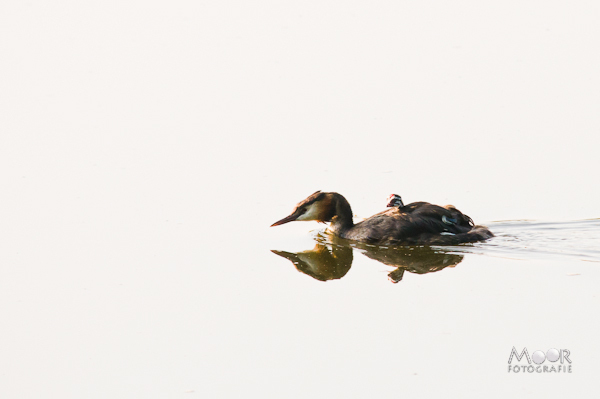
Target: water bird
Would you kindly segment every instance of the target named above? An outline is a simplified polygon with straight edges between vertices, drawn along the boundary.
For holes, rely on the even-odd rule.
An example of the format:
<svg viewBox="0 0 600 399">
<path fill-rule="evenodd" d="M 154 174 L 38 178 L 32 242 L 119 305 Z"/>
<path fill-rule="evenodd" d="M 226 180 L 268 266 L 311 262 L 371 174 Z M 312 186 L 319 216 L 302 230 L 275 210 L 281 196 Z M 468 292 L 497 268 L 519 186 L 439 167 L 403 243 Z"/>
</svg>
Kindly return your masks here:
<svg viewBox="0 0 600 399">
<path fill-rule="evenodd" d="M 349 202 L 339 193 L 317 191 L 298 203 L 290 215 L 272 224 L 271 227 L 280 225 L 293 221 L 307 221 L 312 220 L 329 224 L 328 231 L 333 234 L 342 238 L 375 245 L 452 245 L 482 241 L 494 236 L 485 226 L 474 225 L 472 219 L 451 205 L 443 207 L 425 202 L 416 202 L 404 205 L 400 197 L 394 194 L 388 197 L 388 209 L 372 216 L 356 224 L 353 221 L 353 215 Z"/>
<path fill-rule="evenodd" d="M 390 194 L 392 195 L 388 196 L 387 201 L 388 201 L 386 207 L 404 207 L 404 205 L 402 199 L 399 195 L 395 194 Z"/>
</svg>

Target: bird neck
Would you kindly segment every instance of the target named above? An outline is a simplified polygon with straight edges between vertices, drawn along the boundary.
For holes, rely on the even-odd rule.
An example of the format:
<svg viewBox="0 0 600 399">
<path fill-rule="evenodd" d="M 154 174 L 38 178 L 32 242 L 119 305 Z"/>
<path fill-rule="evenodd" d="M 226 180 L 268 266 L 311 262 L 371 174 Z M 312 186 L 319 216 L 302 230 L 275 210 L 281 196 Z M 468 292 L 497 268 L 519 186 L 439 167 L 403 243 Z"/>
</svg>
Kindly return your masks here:
<svg viewBox="0 0 600 399">
<path fill-rule="evenodd" d="M 350 205 L 346 199 L 341 195 L 336 193 L 332 193 L 333 196 L 332 201 L 332 210 L 333 215 L 330 222 L 329 230 L 333 233 L 339 236 L 354 226 L 353 220 L 353 216 L 352 211 Z"/>
</svg>

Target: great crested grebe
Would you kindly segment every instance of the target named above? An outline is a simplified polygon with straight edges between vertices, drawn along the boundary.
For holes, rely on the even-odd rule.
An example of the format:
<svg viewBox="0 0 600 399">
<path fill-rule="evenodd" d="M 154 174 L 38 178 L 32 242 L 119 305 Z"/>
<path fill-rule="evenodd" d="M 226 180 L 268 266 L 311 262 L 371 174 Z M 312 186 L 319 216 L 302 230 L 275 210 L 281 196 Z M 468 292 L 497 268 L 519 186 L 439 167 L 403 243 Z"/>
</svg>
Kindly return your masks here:
<svg viewBox="0 0 600 399">
<path fill-rule="evenodd" d="M 386 199 L 388 200 L 387 207 L 404 207 L 403 201 L 402 200 L 400 196 L 396 194 L 392 194 Z"/>
<path fill-rule="evenodd" d="M 330 223 L 328 231 L 340 237 L 351 240 L 373 244 L 394 245 L 450 245 L 475 242 L 485 240 L 494 236 L 485 226 L 475 226 L 469 217 L 450 205 L 443 207 L 424 202 L 419 202 L 403 205 L 399 196 L 392 194 L 388 199 L 388 209 L 354 225 L 351 207 L 347 200 L 339 193 L 318 191 L 297 204 L 293 212 L 288 216 L 274 223 L 271 227 L 280 225 L 293 221 L 307 221 L 311 220 Z"/>
</svg>

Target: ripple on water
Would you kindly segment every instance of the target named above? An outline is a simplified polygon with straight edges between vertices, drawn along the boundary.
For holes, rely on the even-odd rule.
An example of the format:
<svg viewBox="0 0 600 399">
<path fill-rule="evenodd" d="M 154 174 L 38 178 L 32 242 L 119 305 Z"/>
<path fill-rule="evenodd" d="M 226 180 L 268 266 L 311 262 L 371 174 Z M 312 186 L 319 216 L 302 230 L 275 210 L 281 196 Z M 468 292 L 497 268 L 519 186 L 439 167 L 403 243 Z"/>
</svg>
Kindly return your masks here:
<svg viewBox="0 0 600 399">
<path fill-rule="evenodd" d="M 523 220 L 492 222 L 487 225 L 496 236 L 487 242 L 444 248 L 460 253 L 475 253 L 519 259 L 530 259 L 535 258 L 550 259 L 558 256 L 587 261 L 600 262 L 600 219 L 558 222 L 544 222 Z"/>
</svg>

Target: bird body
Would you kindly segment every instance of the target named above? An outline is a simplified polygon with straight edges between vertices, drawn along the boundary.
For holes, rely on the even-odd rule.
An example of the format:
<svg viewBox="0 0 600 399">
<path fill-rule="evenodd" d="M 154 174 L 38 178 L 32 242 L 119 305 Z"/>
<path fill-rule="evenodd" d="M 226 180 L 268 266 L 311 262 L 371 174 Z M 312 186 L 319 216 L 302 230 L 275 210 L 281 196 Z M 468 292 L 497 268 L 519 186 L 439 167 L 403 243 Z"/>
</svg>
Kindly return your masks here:
<svg viewBox="0 0 600 399">
<path fill-rule="evenodd" d="M 354 225 L 350 203 L 339 193 L 318 191 L 299 203 L 291 214 L 271 226 L 276 226 L 296 220 L 313 220 L 330 223 L 328 230 L 333 234 L 346 239 L 377 245 L 453 245 L 461 243 L 476 242 L 490 238 L 494 235 L 484 226 L 475 226 L 470 218 L 451 205 L 443 207 L 424 202 L 415 202 L 407 205 L 395 206 L 374 215 Z"/>
</svg>

